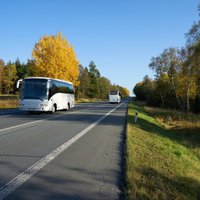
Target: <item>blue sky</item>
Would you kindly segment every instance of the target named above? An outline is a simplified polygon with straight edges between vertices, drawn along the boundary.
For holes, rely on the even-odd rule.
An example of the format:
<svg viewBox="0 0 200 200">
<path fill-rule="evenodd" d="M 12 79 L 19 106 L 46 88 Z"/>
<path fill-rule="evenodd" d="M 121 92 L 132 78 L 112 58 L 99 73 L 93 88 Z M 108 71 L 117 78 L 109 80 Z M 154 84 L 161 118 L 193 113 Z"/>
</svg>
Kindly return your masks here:
<svg viewBox="0 0 200 200">
<path fill-rule="evenodd" d="M 18 57 L 23 63 L 31 58 L 31 53 L 35 43 L 38 42 L 39 38 L 45 35 L 54 35 L 61 31 L 74 48 L 79 61 L 83 66 L 87 66 L 92 59 L 103 76 L 107 77 L 111 82 L 128 88 L 132 92 L 134 85 L 142 80 L 145 75 L 149 75 L 152 79 L 154 74 L 148 67 L 152 57 L 160 54 L 164 48 L 173 47 L 180 47 L 185 45 L 185 34 L 190 28 L 194 21 L 199 20 L 198 11 L 197 7 L 200 1 L 196 0 L 99 0 L 0 0 L 0 58 L 6 62 L 11 61 L 15 61 Z"/>
</svg>

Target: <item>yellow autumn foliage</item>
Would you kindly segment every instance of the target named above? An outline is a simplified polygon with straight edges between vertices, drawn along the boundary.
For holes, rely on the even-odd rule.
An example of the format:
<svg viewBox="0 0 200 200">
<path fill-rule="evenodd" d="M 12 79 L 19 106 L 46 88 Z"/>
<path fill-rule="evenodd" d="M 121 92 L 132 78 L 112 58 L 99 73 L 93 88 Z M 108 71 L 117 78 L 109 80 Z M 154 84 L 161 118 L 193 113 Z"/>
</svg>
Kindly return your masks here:
<svg viewBox="0 0 200 200">
<path fill-rule="evenodd" d="M 56 34 L 58 35 L 49 35 L 51 36 L 45 35 L 44 37 L 40 38 L 39 42 L 35 44 L 34 49 L 33 47 L 32 55 L 34 59 L 34 65 L 30 68 L 31 72 L 34 76 L 47 77 L 56 78 L 72 82 L 74 86 L 78 86 L 79 84 L 78 78 L 79 72 L 79 62 L 76 57 L 75 52 L 73 48 L 66 39 L 66 38 L 63 37 L 61 33 Z"/>
<path fill-rule="evenodd" d="M 124 97 L 128 97 L 130 94 L 129 90 L 128 89 L 124 87 L 123 89 L 123 93 Z"/>
</svg>

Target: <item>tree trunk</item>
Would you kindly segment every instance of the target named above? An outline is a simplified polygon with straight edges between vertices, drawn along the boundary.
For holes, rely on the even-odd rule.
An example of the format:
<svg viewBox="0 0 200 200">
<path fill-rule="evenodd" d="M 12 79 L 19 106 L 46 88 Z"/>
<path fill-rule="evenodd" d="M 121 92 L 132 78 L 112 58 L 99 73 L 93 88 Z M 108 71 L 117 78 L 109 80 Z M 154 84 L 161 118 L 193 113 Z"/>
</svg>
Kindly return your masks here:
<svg viewBox="0 0 200 200">
<path fill-rule="evenodd" d="M 160 93 L 161 103 L 161 107 L 165 106 L 164 105 L 164 99 L 161 91 Z"/>
<path fill-rule="evenodd" d="M 174 79 L 175 78 L 171 77 L 171 81 L 173 89 L 175 93 L 175 96 L 177 100 L 178 104 L 179 105 L 182 110 L 184 107 L 181 103 L 180 98 L 179 98 L 177 93 L 176 88 L 174 81 Z"/>
<path fill-rule="evenodd" d="M 189 81 L 187 85 L 186 98 L 186 111 L 188 114 L 190 107 L 189 95 L 190 89 L 190 85 L 191 85 Z"/>
</svg>

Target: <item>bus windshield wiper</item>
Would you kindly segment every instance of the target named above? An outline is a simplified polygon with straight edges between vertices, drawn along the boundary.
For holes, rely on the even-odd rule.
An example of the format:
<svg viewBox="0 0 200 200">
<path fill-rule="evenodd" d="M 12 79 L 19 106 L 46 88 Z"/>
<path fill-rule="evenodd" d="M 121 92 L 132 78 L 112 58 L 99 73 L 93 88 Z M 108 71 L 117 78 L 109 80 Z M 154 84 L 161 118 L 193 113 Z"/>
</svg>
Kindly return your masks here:
<svg viewBox="0 0 200 200">
<path fill-rule="evenodd" d="M 26 99 L 38 99 L 42 101 L 44 101 L 44 100 L 38 97 L 26 96 L 21 100 Z"/>
</svg>

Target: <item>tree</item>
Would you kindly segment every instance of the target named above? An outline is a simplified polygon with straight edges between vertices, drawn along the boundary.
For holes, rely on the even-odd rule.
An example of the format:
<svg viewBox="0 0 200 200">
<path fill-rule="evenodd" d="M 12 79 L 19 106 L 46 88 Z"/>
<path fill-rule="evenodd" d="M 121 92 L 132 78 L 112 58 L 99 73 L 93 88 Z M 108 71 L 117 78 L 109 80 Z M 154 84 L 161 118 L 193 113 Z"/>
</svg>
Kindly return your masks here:
<svg viewBox="0 0 200 200">
<path fill-rule="evenodd" d="M 105 77 L 101 77 L 99 81 L 99 88 L 100 86 L 99 91 L 99 97 L 102 99 L 108 99 L 108 95 L 111 87 L 111 83 L 110 80 Z"/>
<path fill-rule="evenodd" d="M 90 98 L 98 98 L 99 96 L 99 87 L 100 73 L 95 64 L 92 60 L 89 65 L 89 69 L 90 81 L 90 95 L 89 93 Z"/>
<path fill-rule="evenodd" d="M 149 67 L 156 71 L 156 77 L 159 78 L 163 73 L 167 73 L 169 77 L 170 82 L 174 92 L 177 102 L 180 108 L 183 109 L 184 107 L 180 97 L 178 94 L 178 87 L 180 86 L 179 81 L 179 73 L 181 69 L 181 61 L 179 58 L 179 50 L 174 48 L 168 48 L 170 49 L 165 49 L 160 56 L 155 59 L 156 58 L 152 58 L 152 62 L 149 65 Z"/>
<path fill-rule="evenodd" d="M 161 105 L 160 104 L 160 98 L 159 94 L 156 89 L 156 83 L 153 79 L 152 81 L 148 76 L 145 76 L 143 79 L 143 81 L 136 84 L 133 90 L 138 100 L 146 101 L 148 105 L 155 106 Z"/>
<path fill-rule="evenodd" d="M 80 83 L 79 87 L 78 88 L 79 94 L 79 98 L 88 98 L 90 94 L 90 78 L 89 73 L 87 68 L 83 68 L 83 70 L 81 71 L 79 79 Z"/>
<path fill-rule="evenodd" d="M 136 84 L 133 89 L 133 92 L 136 96 L 138 100 L 145 101 L 147 100 L 146 91 L 144 89 L 144 82 L 140 82 Z"/>
<path fill-rule="evenodd" d="M 122 96 L 124 97 L 128 97 L 130 95 L 129 91 L 126 87 L 122 87 L 121 92 Z"/>
<path fill-rule="evenodd" d="M 187 57 L 187 61 L 185 64 L 184 68 L 187 68 L 186 70 L 184 69 L 184 72 L 189 73 L 189 77 L 190 77 L 186 80 L 189 90 L 187 91 L 188 97 L 187 99 L 191 98 L 192 100 L 195 99 L 194 101 L 196 105 L 195 106 L 193 110 L 196 111 L 200 111 L 200 105 L 199 107 L 200 97 L 200 50 L 200 20 L 198 21 L 193 23 L 193 24 L 186 35 L 186 43 Z M 189 101 L 187 101 L 186 105 L 187 111 L 189 108 Z M 200 3 L 198 7 L 199 15 L 200 17 Z M 194 95 L 194 92 L 196 92 L 196 95 Z M 188 80 L 188 79 L 189 79 L 189 83 Z"/>
<path fill-rule="evenodd" d="M 194 23 L 191 28 L 186 35 L 187 40 L 185 47 L 180 49 L 174 48 L 169 48 L 164 50 L 160 55 L 156 57 L 152 57 L 149 67 L 155 71 L 156 75 L 155 74 L 156 79 L 154 81 L 150 81 L 146 78 L 141 82 L 136 84 L 134 88 L 134 92 L 139 100 L 145 100 L 148 102 L 152 102 L 152 100 L 156 102 L 155 100 L 158 95 L 161 101 L 161 106 L 167 106 L 175 108 L 179 107 L 188 113 L 192 104 L 193 111 L 200 111 L 200 58 L 200 20 Z M 199 16 L 200 14 L 200 3 L 199 5 Z"/>
<path fill-rule="evenodd" d="M 189 46 L 184 47 L 186 48 L 177 49 L 173 48 L 165 49 L 160 56 L 156 58 L 152 58 L 152 62 L 148 66 L 156 71 L 156 81 L 157 89 L 161 97 L 162 105 L 169 105 L 169 99 L 174 97 L 170 93 L 171 88 L 173 89 L 174 95 L 179 107 L 189 113 L 190 105 L 190 101 L 195 99 L 197 91 L 197 79 L 198 81 L 197 75 L 200 70 L 196 61 L 197 61 L 200 54 L 195 55 L 195 52 L 198 52 L 196 47 L 195 50 Z M 170 82 L 171 86 L 170 88 L 168 84 Z M 171 105 L 175 105 L 173 102 Z M 200 81 L 200 76 L 199 79 Z"/>
<path fill-rule="evenodd" d="M 62 79 L 67 81 L 71 81 L 74 85 L 74 86 L 78 86 L 79 84 L 78 77 L 79 73 L 79 69 L 78 67 L 79 63 L 77 59 L 73 48 L 69 43 L 62 35 L 63 34 L 59 33 L 55 36 L 51 35 L 52 36 L 45 35 L 44 37 L 40 38 L 39 42 L 35 44 L 32 54 L 32 55 L 34 59 L 34 64 L 31 68 L 31 73 L 35 76 L 43 76 Z"/>
<path fill-rule="evenodd" d="M 156 89 L 159 94 L 161 102 L 161 107 L 164 107 L 170 104 L 169 101 L 169 96 L 171 97 L 170 93 L 174 91 L 171 91 L 171 86 L 168 74 L 166 73 L 161 73 L 160 76 L 155 79 L 155 81 Z"/>
<path fill-rule="evenodd" d="M 30 74 L 28 63 L 27 61 L 27 64 L 21 63 L 19 59 L 17 57 L 17 60 L 15 62 L 16 69 L 17 71 L 17 75 L 19 79 L 22 79 L 29 76 Z"/>
<path fill-rule="evenodd" d="M 0 95 L 2 92 L 3 86 L 2 88 L 3 82 L 3 73 L 5 65 L 4 61 L 1 59 L 0 60 Z"/>
<path fill-rule="evenodd" d="M 3 81 L 3 85 L 4 93 L 7 94 L 13 93 L 15 88 L 15 83 L 17 79 L 17 73 L 15 64 L 14 64 L 10 62 L 5 66 L 3 75 L 4 77 Z"/>
<path fill-rule="evenodd" d="M 181 68 L 179 76 L 179 82 L 180 86 L 178 92 L 182 99 L 184 103 L 184 107 L 187 113 L 190 109 L 190 101 L 191 99 L 194 100 L 196 96 L 198 90 L 197 89 L 197 78 L 196 74 L 197 70 L 192 53 L 194 53 L 190 51 L 190 48 L 182 48 L 179 54 L 181 62 Z"/>
</svg>

